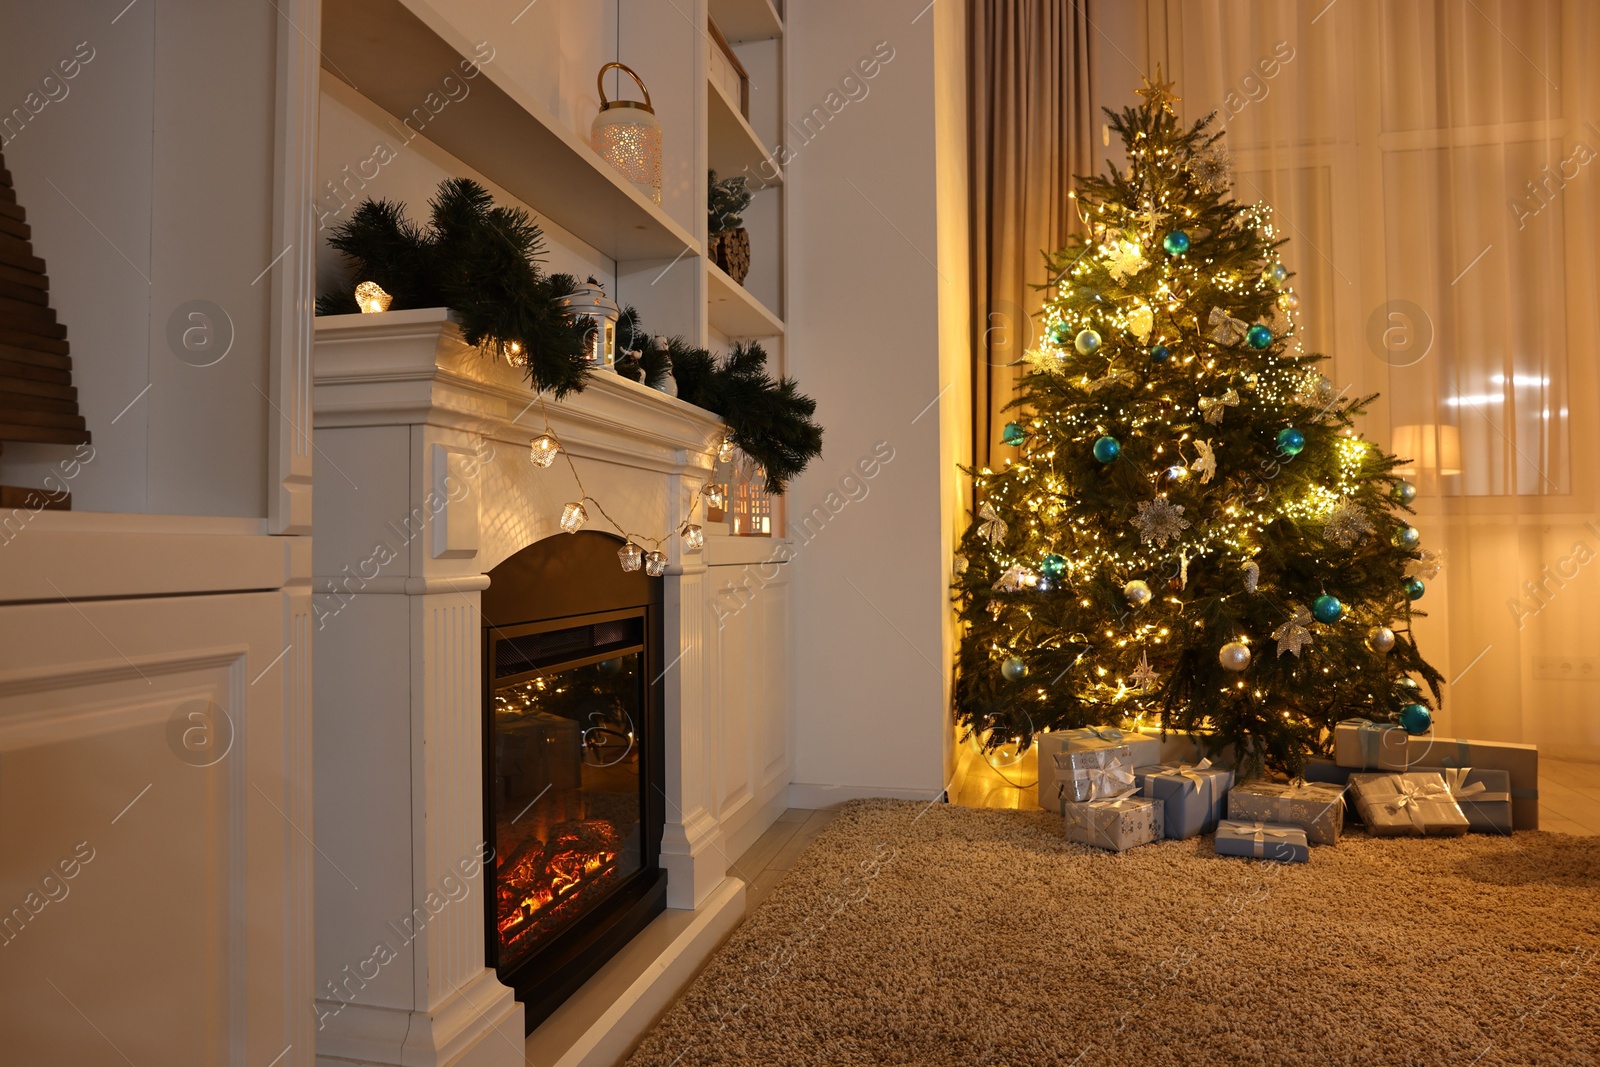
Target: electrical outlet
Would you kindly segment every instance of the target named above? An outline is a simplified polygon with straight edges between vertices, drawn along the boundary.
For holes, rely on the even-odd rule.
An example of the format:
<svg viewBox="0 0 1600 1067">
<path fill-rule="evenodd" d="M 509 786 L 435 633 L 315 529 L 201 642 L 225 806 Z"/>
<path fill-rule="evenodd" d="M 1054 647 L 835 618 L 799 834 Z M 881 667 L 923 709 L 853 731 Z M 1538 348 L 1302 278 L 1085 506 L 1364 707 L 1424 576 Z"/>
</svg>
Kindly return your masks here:
<svg viewBox="0 0 1600 1067">
<path fill-rule="evenodd" d="M 1535 656 L 1534 661 L 1534 677 L 1538 679 L 1585 681 L 1600 681 L 1600 659 L 1589 656 Z"/>
</svg>

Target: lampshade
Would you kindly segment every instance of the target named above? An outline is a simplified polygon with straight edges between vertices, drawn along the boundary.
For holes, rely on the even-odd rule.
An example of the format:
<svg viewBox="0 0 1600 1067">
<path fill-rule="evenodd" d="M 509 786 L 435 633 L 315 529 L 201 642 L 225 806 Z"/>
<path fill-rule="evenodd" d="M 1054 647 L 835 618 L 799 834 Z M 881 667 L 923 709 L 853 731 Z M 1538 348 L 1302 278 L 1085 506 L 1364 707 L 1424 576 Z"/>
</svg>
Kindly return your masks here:
<svg viewBox="0 0 1600 1067">
<path fill-rule="evenodd" d="M 634 70 L 619 62 L 609 62 L 601 68 L 597 79 L 602 107 L 591 125 L 591 144 L 595 151 L 656 204 L 662 203 L 662 129 L 651 104 L 648 90 Z M 604 93 L 603 80 L 606 71 L 616 68 L 634 80 L 644 97 L 643 101 L 609 100 Z"/>
<path fill-rule="evenodd" d="M 1405 462 L 1394 469 L 1396 473 L 1412 476 L 1429 474 L 1456 475 L 1462 473 L 1460 430 L 1458 426 L 1445 424 L 1409 424 L 1394 427 L 1393 453 Z"/>
</svg>

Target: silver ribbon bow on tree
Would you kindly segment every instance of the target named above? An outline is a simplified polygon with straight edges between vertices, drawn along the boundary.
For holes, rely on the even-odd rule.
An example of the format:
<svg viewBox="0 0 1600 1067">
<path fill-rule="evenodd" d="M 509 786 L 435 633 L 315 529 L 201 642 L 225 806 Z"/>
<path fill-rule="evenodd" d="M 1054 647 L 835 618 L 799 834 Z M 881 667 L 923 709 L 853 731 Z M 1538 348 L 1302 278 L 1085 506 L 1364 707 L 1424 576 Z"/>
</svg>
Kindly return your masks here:
<svg viewBox="0 0 1600 1067">
<path fill-rule="evenodd" d="M 1081 383 L 1081 388 L 1088 394 L 1093 395 L 1104 389 L 1116 384 L 1121 384 L 1131 388 L 1138 385 L 1138 377 L 1134 372 L 1127 370 L 1120 370 L 1110 369 L 1106 375 L 1098 379 Z"/>
<path fill-rule="evenodd" d="M 992 544 L 996 544 L 1004 540 L 1008 531 L 1008 524 L 1001 519 L 990 503 L 986 502 L 980 506 L 979 517 L 982 521 L 979 527 L 979 534 Z"/>
<path fill-rule="evenodd" d="M 1236 345 L 1245 338 L 1249 327 L 1246 322 L 1232 317 L 1219 308 L 1213 307 L 1209 314 L 1208 325 L 1211 339 L 1225 346 Z"/>
<path fill-rule="evenodd" d="M 1226 407 L 1239 406 L 1240 398 L 1236 390 L 1230 388 L 1223 395 L 1216 397 L 1201 397 L 1198 401 L 1199 410 L 1203 413 L 1206 422 L 1212 424 L 1222 424 Z"/>
</svg>

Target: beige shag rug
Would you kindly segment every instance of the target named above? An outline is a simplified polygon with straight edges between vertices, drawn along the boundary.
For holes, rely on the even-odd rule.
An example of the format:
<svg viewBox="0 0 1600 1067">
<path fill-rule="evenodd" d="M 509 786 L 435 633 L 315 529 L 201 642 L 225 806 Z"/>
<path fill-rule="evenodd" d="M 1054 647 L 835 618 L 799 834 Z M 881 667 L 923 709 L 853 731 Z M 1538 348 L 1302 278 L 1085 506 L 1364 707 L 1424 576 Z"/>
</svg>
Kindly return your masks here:
<svg viewBox="0 0 1600 1067">
<path fill-rule="evenodd" d="M 628 1060 L 631 1065 L 1077 1065 L 1435 1065 L 1513 1067 L 1600 1064 L 1600 839 L 1545 833 L 1439 839 L 1376 839 L 1355 830 L 1335 847 L 1314 847 L 1310 864 L 1282 865 L 1213 856 L 1210 837 L 1161 843 L 1114 855 L 1065 842 L 1059 816 L 888 801 L 847 804 Z"/>
</svg>

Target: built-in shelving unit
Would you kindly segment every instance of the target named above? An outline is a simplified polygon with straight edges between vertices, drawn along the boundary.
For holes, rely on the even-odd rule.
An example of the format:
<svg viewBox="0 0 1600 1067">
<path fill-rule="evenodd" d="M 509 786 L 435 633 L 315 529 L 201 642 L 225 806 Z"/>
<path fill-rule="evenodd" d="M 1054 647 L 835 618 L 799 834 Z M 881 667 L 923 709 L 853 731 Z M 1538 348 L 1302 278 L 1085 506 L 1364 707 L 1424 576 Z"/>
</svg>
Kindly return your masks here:
<svg viewBox="0 0 1600 1067">
<path fill-rule="evenodd" d="M 710 15 L 730 42 L 771 39 L 783 36 L 783 23 L 780 14 L 769 0 L 710 0 L 709 9 Z"/>
<path fill-rule="evenodd" d="M 545 107 L 492 64 L 487 64 L 473 80 L 471 106 L 449 107 L 430 117 L 424 135 L 601 252 L 618 261 L 668 260 L 700 250 L 700 241 L 596 155 L 587 143 L 558 122 Z M 439 89 L 439 78 L 475 56 L 470 43 L 426 4 L 395 0 L 325 0 L 323 7 L 323 68 L 393 115 L 403 119 Z"/>
<path fill-rule="evenodd" d="M 711 79 L 708 83 L 708 165 L 721 176 L 745 175 L 752 189 L 761 189 L 782 183 L 781 170 L 764 144 L 740 109 L 738 102 L 732 99 L 718 81 Z"/>
<path fill-rule="evenodd" d="M 720 333 L 731 338 L 763 338 L 781 336 L 785 329 L 781 319 L 768 309 L 746 289 L 737 283 L 715 264 L 708 261 L 706 265 L 708 314 L 711 327 Z"/>
</svg>

